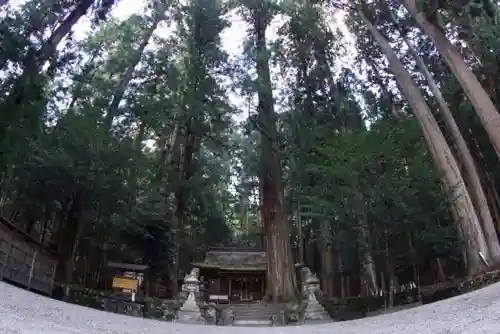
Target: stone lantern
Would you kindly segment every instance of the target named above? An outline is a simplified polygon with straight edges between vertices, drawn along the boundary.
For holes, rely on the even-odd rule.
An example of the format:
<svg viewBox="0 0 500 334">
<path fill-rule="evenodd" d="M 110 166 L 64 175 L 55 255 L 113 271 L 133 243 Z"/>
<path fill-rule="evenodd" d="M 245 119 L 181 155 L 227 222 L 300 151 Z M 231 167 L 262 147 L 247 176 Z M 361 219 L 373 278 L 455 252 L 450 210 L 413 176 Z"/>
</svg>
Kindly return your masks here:
<svg viewBox="0 0 500 334">
<path fill-rule="evenodd" d="M 188 275 L 184 278 L 184 282 L 185 292 L 189 293 L 188 294 L 188 295 L 193 294 L 199 291 L 199 281 L 197 277 L 191 274 L 189 275 Z"/>
<path fill-rule="evenodd" d="M 320 281 L 316 274 L 309 273 L 307 276 L 304 283 L 304 287 L 306 292 L 306 296 L 309 296 L 310 292 L 314 294 L 320 290 Z"/>
<path fill-rule="evenodd" d="M 195 293 L 199 292 L 199 281 L 198 277 L 200 269 L 196 268 L 192 270 L 190 274 L 185 276 L 184 281 L 183 288 L 183 292 L 187 293 L 187 298 L 183 305 L 180 309 L 178 313 L 178 317 L 179 321 L 193 324 L 200 323 L 204 323 L 204 320 L 201 314 L 201 310 L 197 304 L 196 301 Z"/>
<path fill-rule="evenodd" d="M 303 289 L 305 300 L 306 306 L 304 312 L 304 319 L 306 323 L 317 322 L 324 322 L 332 320 L 329 315 L 325 309 L 318 301 L 316 295 L 320 290 L 320 281 L 316 274 L 313 274 L 310 269 L 306 267 L 307 268 L 303 268 L 304 281 L 303 282 Z"/>
</svg>

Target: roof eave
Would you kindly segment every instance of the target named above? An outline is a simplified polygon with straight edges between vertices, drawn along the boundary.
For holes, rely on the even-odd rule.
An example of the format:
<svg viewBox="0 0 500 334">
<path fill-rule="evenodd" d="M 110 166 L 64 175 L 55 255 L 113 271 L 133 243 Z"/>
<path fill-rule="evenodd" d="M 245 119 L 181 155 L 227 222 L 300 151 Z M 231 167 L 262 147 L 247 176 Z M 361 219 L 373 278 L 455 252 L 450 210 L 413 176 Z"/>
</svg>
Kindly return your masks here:
<svg viewBox="0 0 500 334">
<path fill-rule="evenodd" d="M 202 269 L 214 269 L 224 271 L 266 271 L 266 267 L 264 266 L 247 267 L 229 266 L 223 266 L 215 264 L 201 263 L 192 263 L 193 266 Z"/>
</svg>

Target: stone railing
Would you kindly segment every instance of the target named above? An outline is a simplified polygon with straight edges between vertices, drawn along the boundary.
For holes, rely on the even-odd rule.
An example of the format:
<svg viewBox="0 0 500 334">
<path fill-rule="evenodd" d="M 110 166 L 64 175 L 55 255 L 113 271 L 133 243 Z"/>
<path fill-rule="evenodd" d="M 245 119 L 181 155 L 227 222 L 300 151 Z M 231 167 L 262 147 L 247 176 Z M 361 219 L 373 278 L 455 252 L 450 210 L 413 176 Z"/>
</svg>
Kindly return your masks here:
<svg viewBox="0 0 500 334">
<path fill-rule="evenodd" d="M 234 323 L 234 313 L 232 308 L 230 307 L 227 308 L 221 311 L 221 317 L 219 323 L 220 324 L 224 326 L 232 326 Z"/>
<path fill-rule="evenodd" d="M 275 315 L 271 316 L 271 320 L 272 326 L 285 326 L 287 323 L 286 315 L 284 306 L 283 307 L 279 309 Z"/>
</svg>

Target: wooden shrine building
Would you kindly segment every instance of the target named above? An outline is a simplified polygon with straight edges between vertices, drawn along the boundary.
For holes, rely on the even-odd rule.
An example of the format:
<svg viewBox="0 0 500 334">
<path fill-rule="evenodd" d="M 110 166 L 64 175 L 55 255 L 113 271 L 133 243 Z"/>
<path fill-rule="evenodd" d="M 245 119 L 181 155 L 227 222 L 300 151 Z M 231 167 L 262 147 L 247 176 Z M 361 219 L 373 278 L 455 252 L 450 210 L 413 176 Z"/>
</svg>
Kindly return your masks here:
<svg viewBox="0 0 500 334">
<path fill-rule="evenodd" d="M 266 270 L 267 262 L 265 250 L 261 248 L 218 247 L 217 247 L 210 247 L 206 254 L 203 262 L 192 263 L 195 267 L 200 269 L 200 278 L 202 278 L 200 293 L 205 300 L 220 303 L 228 303 L 251 302 L 259 301 L 263 299 L 266 291 Z"/>
</svg>

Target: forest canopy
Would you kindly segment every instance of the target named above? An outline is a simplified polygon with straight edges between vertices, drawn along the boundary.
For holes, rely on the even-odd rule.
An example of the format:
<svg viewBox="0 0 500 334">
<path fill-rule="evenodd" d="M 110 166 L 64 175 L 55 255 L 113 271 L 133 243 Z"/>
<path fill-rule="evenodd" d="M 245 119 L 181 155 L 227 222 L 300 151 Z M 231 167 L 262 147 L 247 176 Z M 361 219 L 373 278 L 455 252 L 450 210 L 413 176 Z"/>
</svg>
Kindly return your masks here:
<svg viewBox="0 0 500 334">
<path fill-rule="evenodd" d="M 294 263 L 305 264 L 320 276 L 324 295 L 333 297 L 393 291 L 388 287 L 413 281 L 425 286 L 457 276 L 474 276 L 500 263 L 500 167 L 499 63 L 498 54 L 498 1 L 296 0 L 292 1 L 264 0 L 148 0 L 130 15 L 115 15 L 131 4 L 129 0 L 64 0 L 24 1 L 2 0 L 0 10 L 0 214 L 58 254 L 56 282 L 96 288 L 103 287 L 102 265 L 109 260 L 149 264 L 148 280 L 171 281 L 171 293 L 176 296 L 179 278 L 204 256 L 208 246 L 224 244 L 266 248 L 269 298 L 296 301 L 298 288 Z"/>
</svg>

